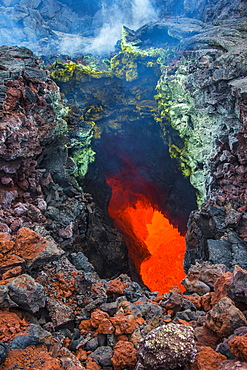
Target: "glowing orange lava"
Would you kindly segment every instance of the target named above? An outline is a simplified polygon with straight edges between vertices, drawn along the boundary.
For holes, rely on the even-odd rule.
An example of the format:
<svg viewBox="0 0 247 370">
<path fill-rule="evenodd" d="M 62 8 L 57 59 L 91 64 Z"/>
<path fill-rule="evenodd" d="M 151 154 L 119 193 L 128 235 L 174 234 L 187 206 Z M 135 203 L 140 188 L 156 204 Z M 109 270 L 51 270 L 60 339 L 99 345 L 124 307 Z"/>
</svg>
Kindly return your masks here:
<svg viewBox="0 0 247 370">
<path fill-rule="evenodd" d="M 128 246 L 130 255 L 135 264 L 136 268 L 140 274 L 145 285 L 147 285 L 151 291 L 157 291 L 161 294 L 168 292 L 171 287 L 176 285 L 183 289 L 183 286 L 179 283 L 185 276 L 183 268 L 183 262 L 185 250 L 185 239 L 179 232 L 159 210 L 157 206 L 153 205 L 155 197 L 155 190 L 151 184 L 145 179 L 140 177 L 133 170 L 130 172 L 122 173 L 106 180 L 112 191 L 112 195 L 108 210 L 111 217 L 115 222 L 115 226 L 121 231 Z"/>
</svg>

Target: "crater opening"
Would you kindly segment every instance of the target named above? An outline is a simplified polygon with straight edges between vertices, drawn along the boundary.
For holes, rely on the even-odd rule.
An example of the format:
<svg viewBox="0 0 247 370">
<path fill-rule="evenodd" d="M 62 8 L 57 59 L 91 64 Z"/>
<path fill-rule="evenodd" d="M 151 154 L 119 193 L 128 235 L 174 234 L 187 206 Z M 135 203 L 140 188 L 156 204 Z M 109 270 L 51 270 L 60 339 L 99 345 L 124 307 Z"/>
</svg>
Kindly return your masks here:
<svg viewBox="0 0 247 370">
<path fill-rule="evenodd" d="M 129 256 L 134 267 L 133 276 L 137 273 L 144 284 L 152 291 L 157 291 L 161 294 L 168 291 L 173 286 L 178 286 L 182 289 L 180 282 L 185 275 L 183 265 L 185 250 L 185 236 L 188 217 L 191 211 L 196 208 L 196 199 L 194 190 L 188 179 L 183 176 L 176 160 L 170 157 L 168 145 L 164 140 L 160 127 L 155 120 L 150 117 L 148 119 L 128 122 L 118 130 L 104 129 L 100 139 L 94 139 L 93 147 L 96 153 L 96 161 L 90 165 L 84 183 L 84 188 L 90 189 L 97 204 L 111 217 L 114 227 L 120 231 L 128 248 Z"/>
</svg>

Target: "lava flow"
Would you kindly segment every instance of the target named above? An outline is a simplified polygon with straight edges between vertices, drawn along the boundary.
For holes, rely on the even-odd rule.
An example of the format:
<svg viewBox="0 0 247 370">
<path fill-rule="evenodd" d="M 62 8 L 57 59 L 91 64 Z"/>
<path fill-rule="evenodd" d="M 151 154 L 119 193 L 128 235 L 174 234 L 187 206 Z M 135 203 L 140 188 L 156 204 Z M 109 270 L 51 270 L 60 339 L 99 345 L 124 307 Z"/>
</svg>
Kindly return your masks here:
<svg viewBox="0 0 247 370">
<path fill-rule="evenodd" d="M 185 250 L 185 238 L 179 232 L 158 209 L 157 202 L 157 193 L 155 187 L 144 178 L 140 177 L 134 169 L 129 169 L 106 180 L 111 189 L 112 193 L 108 209 L 110 217 L 114 220 L 115 226 L 119 229 L 123 236 L 128 247 L 130 256 L 145 285 L 152 291 L 158 291 L 160 295 L 168 291 L 173 286 L 179 286 L 182 290 L 183 288 L 180 282 L 185 276 L 183 268 L 183 262 Z"/>
</svg>

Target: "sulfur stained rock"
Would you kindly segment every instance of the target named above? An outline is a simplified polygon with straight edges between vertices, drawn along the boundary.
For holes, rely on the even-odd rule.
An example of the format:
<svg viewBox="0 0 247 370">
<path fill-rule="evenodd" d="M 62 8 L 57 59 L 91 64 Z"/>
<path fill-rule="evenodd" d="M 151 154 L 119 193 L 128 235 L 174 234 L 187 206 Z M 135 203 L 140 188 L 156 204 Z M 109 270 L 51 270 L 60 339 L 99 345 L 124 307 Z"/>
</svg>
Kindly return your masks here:
<svg viewBox="0 0 247 370">
<path fill-rule="evenodd" d="M 153 330 L 141 340 L 137 352 L 138 359 L 143 369 L 163 369 L 165 368 L 170 370 L 175 369 L 180 366 L 185 366 L 194 361 L 196 353 L 196 348 L 194 338 L 194 333 L 192 328 L 188 326 L 182 325 L 169 324 L 164 326 L 159 327 Z"/>
<path fill-rule="evenodd" d="M 219 367 L 218 366 L 218 370 L 247 370 L 247 362 L 242 361 L 230 360 L 228 361 L 223 361 Z"/>
<path fill-rule="evenodd" d="M 74 317 L 73 310 L 68 306 L 55 299 L 47 297 L 47 308 L 51 317 L 52 322 L 56 327 L 72 321 Z"/>
<path fill-rule="evenodd" d="M 114 369 L 115 370 L 123 370 L 126 368 L 134 368 L 137 362 L 136 350 L 134 346 L 131 342 L 122 341 L 118 341 L 118 342 L 115 347 L 113 353 L 112 362 Z"/>
<path fill-rule="evenodd" d="M 245 317 L 241 311 L 236 307 L 231 299 L 227 297 L 223 297 L 213 308 L 213 309 L 208 312 L 206 320 L 206 324 L 208 328 L 215 332 L 218 336 L 222 338 L 227 337 L 232 334 L 233 334 L 234 330 L 242 326 L 247 326 L 247 321 Z"/>
<path fill-rule="evenodd" d="M 195 359 L 194 363 L 190 364 L 189 366 L 189 370 L 217 370 L 222 361 L 226 360 L 225 356 L 214 351 L 211 347 L 203 346 L 202 346 L 196 356 Z"/>
<path fill-rule="evenodd" d="M 228 343 L 230 350 L 235 357 L 238 358 L 245 359 L 243 360 L 247 361 L 247 334 L 246 334 L 242 336 L 235 336 L 231 339 L 230 339 Z"/>
</svg>

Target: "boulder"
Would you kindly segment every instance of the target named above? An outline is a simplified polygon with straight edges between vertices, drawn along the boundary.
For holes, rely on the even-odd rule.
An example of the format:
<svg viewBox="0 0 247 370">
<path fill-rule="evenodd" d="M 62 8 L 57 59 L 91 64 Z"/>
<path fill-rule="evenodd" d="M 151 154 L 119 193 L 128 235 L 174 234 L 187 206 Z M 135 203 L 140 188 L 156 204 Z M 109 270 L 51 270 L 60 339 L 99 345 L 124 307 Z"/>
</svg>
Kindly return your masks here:
<svg viewBox="0 0 247 370">
<path fill-rule="evenodd" d="M 170 370 L 185 366 L 194 361 L 194 359 L 197 351 L 195 346 L 193 329 L 191 327 L 183 325 L 168 324 L 157 328 L 153 330 L 141 340 L 137 352 L 137 356 L 140 363 L 144 369 L 161 369 L 166 368 Z"/>
<path fill-rule="evenodd" d="M 216 333 L 221 338 L 227 337 L 233 333 L 239 327 L 247 325 L 247 321 L 243 313 L 236 307 L 231 299 L 227 297 L 223 297 L 207 314 L 206 323 L 207 327 Z"/>
<path fill-rule="evenodd" d="M 35 281 L 32 277 L 26 274 L 24 274 L 7 280 L 6 279 L 5 283 L 8 289 L 8 294 L 10 299 L 18 306 L 23 309 L 30 311 L 34 313 L 38 311 L 45 306 L 46 299 L 46 295 L 44 287 L 40 284 Z"/>
</svg>

